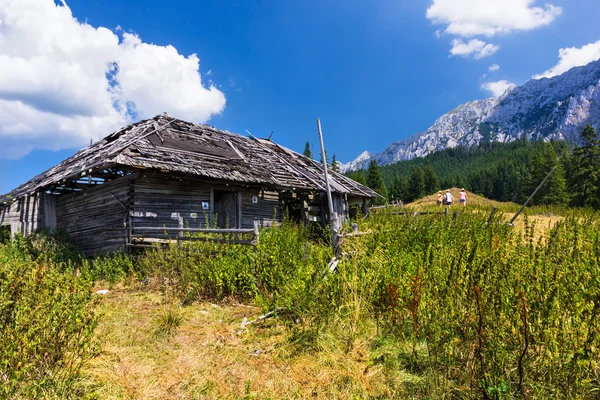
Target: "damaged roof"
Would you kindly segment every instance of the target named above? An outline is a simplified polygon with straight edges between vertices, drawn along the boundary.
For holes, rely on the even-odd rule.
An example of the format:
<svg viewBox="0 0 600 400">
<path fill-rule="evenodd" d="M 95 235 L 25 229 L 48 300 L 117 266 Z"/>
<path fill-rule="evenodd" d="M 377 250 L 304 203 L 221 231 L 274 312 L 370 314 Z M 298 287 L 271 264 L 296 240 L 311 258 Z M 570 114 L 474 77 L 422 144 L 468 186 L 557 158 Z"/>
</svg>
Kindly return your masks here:
<svg viewBox="0 0 600 400">
<path fill-rule="evenodd" d="M 124 127 L 103 139 L 79 151 L 69 158 L 20 186 L 5 196 L 0 196 L 0 202 L 45 190 L 98 173 L 115 166 L 128 167 L 132 170 L 157 170 L 198 176 L 218 180 L 261 185 L 280 189 L 325 191 L 325 185 L 322 164 L 318 162 L 268 140 L 238 135 L 206 125 L 199 125 L 174 118 L 165 113 Z M 364 197 L 380 197 L 377 193 L 339 173 L 330 170 L 330 184 L 332 192 Z"/>
</svg>

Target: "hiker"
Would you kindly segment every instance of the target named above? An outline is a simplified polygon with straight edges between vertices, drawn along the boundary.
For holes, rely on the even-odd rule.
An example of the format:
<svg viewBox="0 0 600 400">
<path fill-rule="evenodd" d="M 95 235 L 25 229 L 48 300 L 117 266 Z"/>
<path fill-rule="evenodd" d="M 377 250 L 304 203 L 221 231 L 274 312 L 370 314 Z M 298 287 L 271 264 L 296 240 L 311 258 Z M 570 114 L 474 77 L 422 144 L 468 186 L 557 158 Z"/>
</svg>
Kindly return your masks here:
<svg viewBox="0 0 600 400">
<path fill-rule="evenodd" d="M 467 198 L 467 194 L 464 188 L 462 188 L 459 197 L 460 204 L 464 207 L 466 207 Z"/>
<path fill-rule="evenodd" d="M 449 190 L 447 190 L 445 196 L 444 195 L 445 202 L 448 207 L 451 207 L 453 201 L 453 197 Z"/>
<path fill-rule="evenodd" d="M 437 197 L 436 201 L 437 205 L 441 207 L 443 204 L 443 196 L 442 191 L 438 191 Z"/>
</svg>

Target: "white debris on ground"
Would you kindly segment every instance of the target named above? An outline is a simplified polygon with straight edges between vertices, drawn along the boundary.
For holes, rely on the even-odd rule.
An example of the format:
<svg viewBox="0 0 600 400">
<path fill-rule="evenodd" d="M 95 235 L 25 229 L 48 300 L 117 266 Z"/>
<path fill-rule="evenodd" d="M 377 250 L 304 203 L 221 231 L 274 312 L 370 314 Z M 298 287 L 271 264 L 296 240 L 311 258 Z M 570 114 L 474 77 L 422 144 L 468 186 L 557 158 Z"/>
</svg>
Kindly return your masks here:
<svg viewBox="0 0 600 400">
<path fill-rule="evenodd" d="M 109 293 L 109 290 L 107 289 L 100 289 L 102 290 L 98 290 L 97 289 L 96 294 L 101 295 L 105 295 Z"/>
</svg>

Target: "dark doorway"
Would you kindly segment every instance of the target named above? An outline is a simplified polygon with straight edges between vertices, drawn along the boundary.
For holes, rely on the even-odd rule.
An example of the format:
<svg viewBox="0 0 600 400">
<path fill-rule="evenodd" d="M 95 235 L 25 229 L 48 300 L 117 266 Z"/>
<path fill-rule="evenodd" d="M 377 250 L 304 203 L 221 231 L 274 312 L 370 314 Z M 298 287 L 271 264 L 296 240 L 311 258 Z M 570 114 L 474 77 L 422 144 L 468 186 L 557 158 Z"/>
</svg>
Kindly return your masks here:
<svg viewBox="0 0 600 400">
<path fill-rule="evenodd" d="M 214 212 L 216 216 L 216 223 L 218 228 L 238 228 L 237 224 L 238 218 L 238 192 L 214 190 Z"/>
</svg>

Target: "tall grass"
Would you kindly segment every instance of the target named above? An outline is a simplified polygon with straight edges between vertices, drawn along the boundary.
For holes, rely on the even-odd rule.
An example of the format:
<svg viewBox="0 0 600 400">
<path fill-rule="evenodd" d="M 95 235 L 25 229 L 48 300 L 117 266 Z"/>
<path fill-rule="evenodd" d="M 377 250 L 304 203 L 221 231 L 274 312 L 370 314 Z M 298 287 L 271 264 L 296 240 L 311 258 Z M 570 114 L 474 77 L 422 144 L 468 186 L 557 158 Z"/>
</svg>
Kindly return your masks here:
<svg viewBox="0 0 600 400">
<path fill-rule="evenodd" d="M 116 282 L 131 276 L 163 291 L 167 304 L 234 298 L 259 305 L 265 311 L 283 307 L 279 316 L 289 331 L 288 342 L 294 351 L 329 352 L 350 352 L 358 346 L 369 349 L 368 365 L 383 368 L 387 375 L 389 397 L 436 398 L 594 398 L 600 386 L 600 267 L 600 223 L 592 212 L 561 211 L 561 221 L 543 236 L 526 217 L 525 228 L 518 231 L 497 220 L 487 225 L 487 213 L 468 208 L 455 218 L 441 215 L 407 217 L 382 213 L 361 222 L 361 230 L 370 230 L 372 234 L 346 239 L 342 246 L 343 255 L 334 274 L 326 269 L 332 253 L 326 242 L 315 238 L 314 232 L 288 222 L 261 232 L 259 246 L 226 245 L 200 241 L 178 246 L 151 249 L 135 257 L 120 255 L 89 260 L 67 255 L 61 247 L 37 254 L 37 261 L 12 247 L 5 247 L 2 253 L 11 266 L 4 269 L 0 280 L 9 288 L 12 282 L 31 275 L 30 287 L 35 287 L 39 269 L 52 276 L 47 299 L 39 311 L 64 306 L 63 286 L 75 288 L 66 292 L 75 314 L 89 316 L 89 281 L 100 279 Z M 169 309 L 157 325 L 167 335 L 177 328 L 180 316 Z M 87 333 L 94 326 L 90 316 L 78 327 Z M 29 306 L 22 290 L 15 298 Z M 11 297 L 3 297 L 2 308 L 11 303 Z"/>
<path fill-rule="evenodd" d="M 76 395 L 73 391 L 83 362 L 89 359 L 93 353 L 92 333 L 96 323 L 91 292 L 91 282 L 77 277 L 71 273 L 65 273 L 51 261 L 34 258 L 23 250 L 20 243 L 0 246 L 0 398 L 14 399 L 47 398 L 68 398 Z"/>
<path fill-rule="evenodd" d="M 185 302 L 205 297 L 218 298 L 233 296 L 248 300 L 252 298 L 266 310 L 281 306 L 286 310 L 282 317 L 290 329 L 290 340 L 300 349 L 315 351 L 334 348 L 349 352 L 358 340 L 371 342 L 372 362 L 390 368 L 390 374 L 406 371 L 423 378 L 413 390 L 425 397 L 458 396 L 490 398 L 508 398 L 591 397 L 599 387 L 600 295 L 599 267 L 600 251 L 599 224 L 591 214 L 570 215 L 548 232 L 547 237 L 537 238 L 533 224 L 526 222 L 524 233 L 518 233 L 504 223 L 487 224 L 487 214 L 467 211 L 455 218 L 438 215 L 409 218 L 397 215 L 374 215 L 362 228 L 372 230 L 372 235 L 348 239 L 343 246 L 344 256 L 335 275 L 325 269 L 331 253 L 326 243 L 309 241 L 305 229 L 288 223 L 263 232 L 258 248 L 228 246 L 220 251 L 208 244 L 194 245 L 195 252 L 180 248 L 150 251 L 140 261 L 150 276 L 162 277 L 164 290 L 171 290 Z M 391 394 L 406 395 L 406 387 L 391 388 Z"/>
<path fill-rule="evenodd" d="M 348 291 L 348 298 L 355 297 L 371 311 L 380 328 L 380 336 L 407 344 L 405 354 L 387 355 L 403 359 L 401 367 L 433 379 L 431 389 L 438 395 L 445 393 L 461 393 L 484 398 L 524 397 L 548 398 L 558 396 L 577 397 L 592 397 L 600 385 L 599 366 L 600 325 L 597 321 L 600 308 L 600 287 L 599 272 L 600 248 L 599 223 L 591 218 L 569 217 L 550 230 L 547 238 L 535 239 L 533 226 L 528 224 L 524 234 L 515 234 L 507 225 L 486 223 L 484 214 L 462 214 L 456 219 L 433 216 L 414 219 L 391 215 L 375 217 L 369 224 L 376 233 L 370 237 L 359 239 L 349 246 L 353 255 L 340 264 L 340 275 L 351 277 L 362 271 L 366 279 Z M 365 290 L 370 284 L 377 289 L 371 291 Z"/>
</svg>

